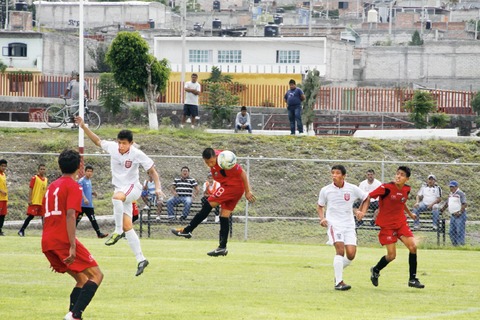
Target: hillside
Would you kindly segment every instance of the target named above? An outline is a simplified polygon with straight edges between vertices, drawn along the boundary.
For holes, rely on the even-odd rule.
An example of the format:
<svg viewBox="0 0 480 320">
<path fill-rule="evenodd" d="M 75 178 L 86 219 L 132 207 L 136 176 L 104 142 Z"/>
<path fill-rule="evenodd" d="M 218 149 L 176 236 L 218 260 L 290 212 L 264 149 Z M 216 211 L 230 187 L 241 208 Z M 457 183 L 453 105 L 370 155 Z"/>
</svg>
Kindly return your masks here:
<svg viewBox="0 0 480 320">
<path fill-rule="evenodd" d="M 267 136 L 240 134 L 236 135 L 230 134 L 225 135 L 209 134 L 199 130 L 162 129 L 156 133 L 143 128 L 134 128 L 134 139 L 145 153 L 153 156 L 162 178 L 164 191 L 168 194 L 168 186 L 179 173 L 182 165 L 190 166 L 192 176 L 202 183 L 208 170 L 200 159 L 201 153 L 205 147 L 233 150 L 240 158 L 240 162 L 246 167 L 246 158 L 250 156 L 250 175 L 254 191 L 258 196 L 260 202 L 250 209 L 250 215 L 307 216 L 315 216 L 315 200 L 321 187 L 330 181 L 329 170 L 333 160 L 341 161 L 347 168 L 348 181 L 355 183 L 363 180 L 366 169 L 373 168 L 377 171 L 377 179 L 387 181 L 392 178 L 396 167 L 401 164 L 410 164 L 412 168 L 412 177 L 409 182 L 413 187 L 412 202 L 419 187 L 430 173 L 437 175 L 439 184 L 444 190 L 444 199 L 448 191 L 448 180 L 457 179 L 462 189 L 467 193 L 471 217 L 480 216 L 476 209 L 480 200 L 475 181 L 480 179 L 480 167 L 474 164 L 480 163 L 480 142 L 473 140 L 459 142 L 432 140 L 420 141 L 402 140 L 394 141 L 357 139 L 349 137 L 329 137 Z M 24 130 L 0 129 L 0 157 L 5 157 L 9 162 L 7 171 L 11 198 L 9 202 L 9 219 L 19 218 L 23 213 L 28 192 L 28 181 L 40 161 L 47 164 L 49 180 L 55 179 L 59 174 L 54 156 L 36 155 L 21 153 L 56 153 L 65 148 L 78 146 L 78 132 L 69 130 Z M 111 185 L 108 158 L 87 156 L 85 160 L 96 168 L 94 180 L 97 189 L 102 191 L 96 202 L 99 214 L 109 214 Z M 98 136 L 113 140 L 120 129 L 108 127 L 98 130 Z M 100 154 L 100 150 L 89 141 L 85 141 L 85 154 Z M 13 152 L 16 154 L 1 154 L 5 152 Z M 239 211 L 243 209 L 244 204 L 240 204 Z M 310 159 L 302 161 L 292 159 Z"/>
</svg>

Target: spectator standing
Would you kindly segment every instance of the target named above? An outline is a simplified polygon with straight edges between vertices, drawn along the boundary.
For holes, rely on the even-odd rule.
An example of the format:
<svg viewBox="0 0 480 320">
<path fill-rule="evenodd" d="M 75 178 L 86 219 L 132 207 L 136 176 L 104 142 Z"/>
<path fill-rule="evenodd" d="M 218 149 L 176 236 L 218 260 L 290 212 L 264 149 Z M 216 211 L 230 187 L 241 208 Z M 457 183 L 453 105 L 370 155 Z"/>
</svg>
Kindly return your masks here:
<svg viewBox="0 0 480 320">
<path fill-rule="evenodd" d="M 60 155 L 57 161 L 63 175 L 52 183 L 47 189 L 43 203 L 44 224 L 41 243 L 42 251 L 50 263 L 52 269 L 59 273 L 67 273 L 77 282 L 70 295 L 69 311 L 63 320 L 74 320 L 82 318 L 82 314 L 91 301 L 103 279 L 103 275 L 97 263 L 88 250 L 76 237 L 76 229 L 75 224 L 76 216 L 81 210 L 82 189 L 74 179 L 80 166 L 80 154 L 73 150 L 65 150 Z"/>
<path fill-rule="evenodd" d="M 245 106 L 241 106 L 241 111 L 237 113 L 235 123 L 235 132 L 238 132 L 238 130 L 246 130 L 250 133 L 252 133 L 251 122 L 250 115 L 247 111 L 247 109 Z"/>
<path fill-rule="evenodd" d="M 187 117 L 191 117 L 191 129 L 195 128 L 195 120 L 198 115 L 199 95 L 201 92 L 201 85 L 197 82 L 198 78 L 197 74 L 193 73 L 191 76 L 191 81 L 186 82 L 184 88 L 185 93 L 183 113 L 182 121 L 181 126 L 183 128 L 185 124 Z"/>
<path fill-rule="evenodd" d="M 47 189 L 48 180 L 46 177 L 46 166 L 43 164 L 39 164 L 37 174 L 33 176 L 30 180 L 29 187 L 29 192 L 27 212 L 27 217 L 24 222 L 18 233 L 19 236 L 24 237 L 25 235 L 25 231 L 28 226 L 30 222 L 35 216 L 40 216 L 43 220 L 42 213 L 42 201 Z"/>
<path fill-rule="evenodd" d="M 158 198 L 157 200 L 157 196 L 155 192 L 156 188 L 155 186 L 155 182 L 152 176 L 149 175 L 147 180 L 145 180 L 143 184 L 142 199 L 145 204 L 145 205 L 144 209 L 148 210 L 152 207 L 154 206 L 156 207 L 157 217 L 159 220 L 160 215 L 163 205 L 163 198 Z"/>
<path fill-rule="evenodd" d="M 201 200 L 202 205 L 206 203 L 204 202 L 208 202 L 208 198 L 213 195 L 217 191 L 220 186 L 220 183 L 214 180 L 211 173 L 208 173 L 207 178 L 203 185 L 203 196 Z M 219 212 L 219 206 L 218 206 L 216 207 L 215 208 L 215 223 L 217 223 L 220 221 Z M 204 221 L 208 220 L 206 218 Z"/>
<path fill-rule="evenodd" d="M 466 226 L 467 214 L 466 209 L 467 205 L 465 193 L 459 189 L 459 185 L 457 181 L 453 180 L 449 182 L 450 193 L 447 201 L 441 210 L 442 212 L 448 207 L 449 212 L 451 216 L 450 221 L 450 227 L 449 234 L 452 245 L 457 246 L 461 246 L 465 245 L 465 238 Z"/>
<path fill-rule="evenodd" d="M 302 103 L 305 99 L 304 92 L 299 88 L 297 88 L 295 80 L 291 79 L 289 82 L 290 90 L 288 90 L 284 97 L 284 99 L 287 104 L 288 116 L 290 124 L 291 135 L 295 135 L 295 122 L 298 129 L 299 134 L 303 134 L 303 126 L 301 117 L 302 111 Z"/>
<path fill-rule="evenodd" d="M 346 170 L 343 165 L 334 165 L 331 170 L 332 183 L 322 188 L 319 194 L 317 205 L 317 210 L 320 220 L 320 225 L 327 228 L 328 240 L 327 244 L 334 246 L 336 253 L 333 260 L 333 264 L 335 277 L 335 284 L 334 289 L 344 291 L 348 290 L 352 287 L 343 281 L 343 269 L 350 265 L 356 254 L 357 240 L 355 226 L 355 221 L 352 212 L 354 203 L 358 198 L 361 202 L 360 209 L 355 212 L 358 220 L 362 219 L 368 206 L 368 202 L 364 201 L 368 198 L 368 193 L 362 190 L 358 187 L 345 181 Z M 324 209 L 326 205 L 326 215 Z"/>
<path fill-rule="evenodd" d="M 436 184 L 436 178 L 434 174 L 430 174 L 427 179 L 426 184 L 421 187 L 417 194 L 416 198 L 416 202 L 412 211 L 417 217 L 414 223 L 414 229 L 420 229 L 419 213 L 426 211 L 432 211 L 433 230 L 437 230 L 439 218 L 439 204 L 441 201 L 442 191 L 440 187 Z"/>
<path fill-rule="evenodd" d="M 189 176 L 190 172 L 189 167 L 185 166 L 181 168 L 181 176 L 176 178 L 171 186 L 171 191 L 173 195 L 170 199 L 167 200 L 166 205 L 167 205 L 168 219 L 175 219 L 174 207 L 182 203 L 184 206 L 182 214 L 179 220 L 185 220 L 189 214 L 192 203 L 192 199 L 198 194 L 199 190 L 198 184 L 196 180 Z"/>
<path fill-rule="evenodd" d="M 411 169 L 405 166 L 401 166 L 396 170 L 395 180 L 389 183 L 385 183 L 370 193 L 368 197 L 375 198 L 379 197 L 379 212 L 375 223 L 380 227 L 380 231 L 378 235 L 379 241 L 381 245 L 386 247 L 388 253 L 381 258 L 375 266 L 370 269 L 371 273 L 371 281 L 374 286 L 378 286 L 378 279 L 380 276 L 380 271 L 396 258 L 396 243 L 398 240 L 402 241 L 409 251 L 409 274 L 408 287 L 423 288 L 425 287 L 416 276 L 417 270 L 417 248 L 414 236 L 408 225 L 405 212 L 414 220 L 417 216 L 410 212 L 406 203 L 411 190 L 410 186 L 406 184 L 411 174 Z"/>
<path fill-rule="evenodd" d="M 163 196 L 160 179 L 155 167 L 153 160 L 140 150 L 134 146 L 132 130 L 122 130 L 118 133 L 116 142 L 102 140 L 92 131 L 85 124 L 81 117 L 76 117 L 76 122 L 94 144 L 100 147 L 110 155 L 112 182 L 115 188 L 112 200 L 115 225 L 115 231 L 105 243 L 106 245 L 111 246 L 118 242 L 121 238 L 125 237 L 138 263 L 135 276 L 141 275 L 149 264 L 149 262 L 143 254 L 139 238 L 133 227 L 132 202 L 141 196 L 142 186 L 139 180 L 139 167 L 142 166 L 148 173 L 154 177 L 156 188 L 157 197 Z"/>
<path fill-rule="evenodd" d="M 7 161 L 4 159 L 0 159 L 0 236 L 4 236 L 4 234 L 2 230 L 4 223 L 5 217 L 8 213 L 7 209 L 8 201 L 8 190 L 6 176 L 5 172 L 7 168 Z"/>
<path fill-rule="evenodd" d="M 82 187 L 82 201 L 81 212 L 78 216 L 76 222 L 77 226 L 85 213 L 97 235 L 98 238 L 104 238 L 109 235 L 101 232 L 95 216 L 93 201 L 93 197 L 97 197 L 97 193 L 93 191 L 91 179 L 93 175 L 94 171 L 93 166 L 87 165 L 85 168 L 85 176 L 78 180 L 79 185 Z"/>
<path fill-rule="evenodd" d="M 359 187 L 362 190 L 369 193 L 377 188 L 381 185 L 381 182 L 375 178 L 375 172 L 372 168 L 366 171 L 366 179 L 360 182 Z M 367 210 L 373 212 L 373 216 L 372 218 L 371 225 L 375 225 L 375 220 L 378 213 L 378 198 L 370 198 L 370 202 Z M 353 206 L 355 208 L 359 208 L 361 202 L 358 199 Z M 357 227 L 363 224 L 363 220 L 357 220 Z"/>
</svg>

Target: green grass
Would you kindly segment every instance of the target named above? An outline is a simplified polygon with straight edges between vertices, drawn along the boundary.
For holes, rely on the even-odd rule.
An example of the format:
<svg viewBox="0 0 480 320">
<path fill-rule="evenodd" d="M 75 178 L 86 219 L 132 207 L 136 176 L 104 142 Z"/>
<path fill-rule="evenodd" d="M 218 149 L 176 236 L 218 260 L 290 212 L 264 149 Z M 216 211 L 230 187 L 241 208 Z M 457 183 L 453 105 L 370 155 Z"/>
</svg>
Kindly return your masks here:
<svg viewBox="0 0 480 320">
<path fill-rule="evenodd" d="M 379 288 L 372 287 L 369 278 L 369 269 L 385 253 L 383 248 L 359 247 L 357 257 L 351 266 L 345 270 L 344 279 L 354 288 L 346 293 L 333 291 L 333 248 L 325 245 L 302 245 L 230 241 L 228 257 L 210 258 L 205 253 L 215 247 L 216 240 L 174 239 L 168 240 L 142 239 L 143 250 L 151 263 L 142 276 L 135 278 L 136 262 L 126 242 L 122 241 L 113 247 L 106 247 L 100 239 L 80 238 L 96 258 L 106 277 L 85 314 L 85 319 L 296 319 L 470 319 L 480 318 L 480 291 L 477 283 L 480 278 L 480 252 L 463 250 L 419 250 L 419 277 L 427 286 L 422 290 L 408 288 L 408 252 L 402 245 L 398 245 L 397 258 L 381 273 Z M 74 284 L 69 276 L 56 274 L 50 271 L 47 261 L 40 249 L 40 236 L 25 237 L 7 236 L 1 238 L 0 263 L 0 319 L 61 319 L 66 312 L 69 295 Z"/>
</svg>

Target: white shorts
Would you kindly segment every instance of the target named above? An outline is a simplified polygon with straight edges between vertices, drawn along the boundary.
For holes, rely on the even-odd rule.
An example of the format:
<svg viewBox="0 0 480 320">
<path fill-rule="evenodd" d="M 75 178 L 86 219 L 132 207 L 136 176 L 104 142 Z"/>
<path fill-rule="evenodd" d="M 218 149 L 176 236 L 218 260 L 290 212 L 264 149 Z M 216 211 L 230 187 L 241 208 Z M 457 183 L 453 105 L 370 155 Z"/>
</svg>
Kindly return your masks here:
<svg viewBox="0 0 480 320">
<path fill-rule="evenodd" d="M 357 244 L 357 237 L 355 227 L 336 227 L 332 225 L 328 225 L 327 229 L 328 239 L 327 244 L 332 245 L 336 242 L 343 242 L 345 246 L 346 245 L 352 245 L 356 246 Z"/>
<path fill-rule="evenodd" d="M 124 214 L 126 214 L 130 217 L 132 217 L 132 202 L 140 198 L 142 190 L 143 189 L 140 183 L 132 185 L 127 185 L 119 188 L 115 188 L 114 193 L 121 192 L 125 194 L 126 198 L 124 202 L 123 203 L 123 210 Z"/>
</svg>

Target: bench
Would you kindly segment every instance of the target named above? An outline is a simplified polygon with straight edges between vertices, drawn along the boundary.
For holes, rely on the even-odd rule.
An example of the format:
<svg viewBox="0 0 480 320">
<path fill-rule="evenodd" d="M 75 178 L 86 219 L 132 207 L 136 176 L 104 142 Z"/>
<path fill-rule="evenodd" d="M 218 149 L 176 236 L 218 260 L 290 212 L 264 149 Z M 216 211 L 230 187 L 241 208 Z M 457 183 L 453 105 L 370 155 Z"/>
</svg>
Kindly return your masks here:
<svg viewBox="0 0 480 320">
<path fill-rule="evenodd" d="M 139 208 L 139 234 L 141 238 L 146 224 L 146 229 L 147 237 L 150 238 L 151 234 L 151 226 L 156 225 L 165 224 L 176 225 L 180 223 L 187 225 L 195 215 L 199 212 L 202 207 L 202 203 L 199 201 L 193 201 L 190 210 L 190 212 L 186 219 L 179 219 L 182 215 L 184 204 L 180 204 L 174 207 L 175 219 L 170 219 L 168 218 L 166 201 L 164 201 L 161 210 L 160 215 L 157 215 L 157 208 L 154 204 L 147 207 Z M 212 214 L 216 212 L 214 207 L 209 215 L 207 221 L 201 223 L 204 224 L 216 224 Z M 232 237 L 233 231 L 232 218 L 231 216 L 229 220 L 230 230 L 230 237 Z"/>
<path fill-rule="evenodd" d="M 407 221 L 410 227 L 413 232 L 419 231 L 424 232 L 431 232 L 436 233 L 437 237 L 437 246 L 441 246 L 440 245 L 441 240 L 444 247 L 445 246 L 446 236 L 446 228 L 445 219 L 441 215 L 439 218 L 438 225 L 433 229 L 432 222 L 432 211 L 427 211 L 425 212 L 420 212 L 420 217 L 419 221 L 420 223 L 419 228 L 414 228 L 414 221 L 408 217 Z M 363 223 L 356 222 L 356 229 L 371 230 L 380 230 L 380 227 L 374 225 L 373 212 L 367 212 L 366 217 L 362 218 Z"/>
</svg>

